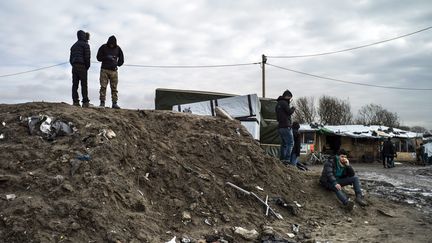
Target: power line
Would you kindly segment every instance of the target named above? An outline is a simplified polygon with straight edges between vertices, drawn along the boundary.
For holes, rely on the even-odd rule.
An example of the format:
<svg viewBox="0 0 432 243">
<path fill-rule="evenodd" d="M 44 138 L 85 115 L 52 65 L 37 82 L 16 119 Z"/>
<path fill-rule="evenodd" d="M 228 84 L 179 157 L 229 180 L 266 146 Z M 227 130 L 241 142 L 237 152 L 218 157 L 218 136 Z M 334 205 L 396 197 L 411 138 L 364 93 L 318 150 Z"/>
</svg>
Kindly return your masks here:
<svg viewBox="0 0 432 243">
<path fill-rule="evenodd" d="M 296 58 L 311 57 L 327 55 L 350 51 L 367 47 L 380 44 L 383 43 L 392 41 L 398 39 L 413 35 L 421 32 L 426 31 L 432 28 L 432 26 L 429 26 L 429 27 L 410 33 L 392 38 L 376 42 L 369 44 L 359 46 L 340 50 L 336 51 L 320 53 L 312 54 L 298 55 L 294 55 L 288 56 L 290 55 L 282 56 L 268 56 L 266 57 L 273 58 Z"/>
<path fill-rule="evenodd" d="M 304 72 L 291 69 L 267 63 L 267 65 L 281 69 L 292 72 L 304 75 L 322 79 L 333 81 L 350 84 L 357 85 L 373 87 L 382 88 L 392 89 L 405 90 L 424 91 L 431 91 L 432 89 L 432 88 L 425 88 L 427 89 L 419 88 L 409 88 L 390 86 L 385 86 L 369 84 L 347 81 L 333 78 L 316 75 Z"/>
<path fill-rule="evenodd" d="M 251 63 L 247 63 L 231 64 L 209 65 L 151 65 L 131 64 L 126 64 L 122 66 L 125 66 L 133 67 L 152 68 L 216 68 L 227 67 L 244 66 L 262 64 L 259 62 L 255 62 Z"/>
<path fill-rule="evenodd" d="M 47 66 L 43 67 L 30 70 L 21 72 L 13 73 L 10 74 L 0 75 L 0 78 L 12 76 L 15 76 L 28 73 L 39 71 L 41 70 L 50 68 L 63 65 L 68 63 L 70 62 L 62 62 L 64 63 L 54 64 L 56 65 Z"/>
</svg>

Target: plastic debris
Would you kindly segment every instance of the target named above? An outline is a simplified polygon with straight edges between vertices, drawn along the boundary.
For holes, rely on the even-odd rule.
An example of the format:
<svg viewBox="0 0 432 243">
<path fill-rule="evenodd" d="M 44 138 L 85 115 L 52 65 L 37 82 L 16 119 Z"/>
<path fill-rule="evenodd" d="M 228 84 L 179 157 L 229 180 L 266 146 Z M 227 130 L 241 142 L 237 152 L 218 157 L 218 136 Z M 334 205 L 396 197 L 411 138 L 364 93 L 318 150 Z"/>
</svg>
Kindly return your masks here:
<svg viewBox="0 0 432 243">
<path fill-rule="evenodd" d="M 176 243 L 176 236 L 175 236 L 169 241 L 165 243 Z"/>
<path fill-rule="evenodd" d="M 255 188 L 261 191 L 265 191 L 264 190 L 262 187 L 258 186 L 255 187 Z"/>
<path fill-rule="evenodd" d="M 248 230 L 244 228 L 240 227 L 234 227 L 234 233 L 235 233 L 239 235 L 243 238 L 247 240 L 254 240 L 258 238 L 259 234 L 255 229 L 251 230 Z"/>
<path fill-rule="evenodd" d="M 294 238 L 295 236 L 295 234 L 291 233 L 287 233 L 287 236 L 291 238 Z"/>
<path fill-rule="evenodd" d="M 6 196 L 6 200 L 14 200 L 16 197 L 16 195 L 14 194 L 7 194 Z"/>
<path fill-rule="evenodd" d="M 34 116 L 23 119 L 25 120 L 23 121 L 28 123 L 29 131 L 31 135 L 43 135 L 47 139 L 51 140 L 58 136 L 68 135 L 73 133 L 72 123 L 67 123 L 57 119 L 44 115 L 40 115 L 38 116 Z"/>
<path fill-rule="evenodd" d="M 303 206 L 301 205 L 297 202 L 297 201 L 293 201 L 296 206 L 300 208 Z"/>
<path fill-rule="evenodd" d="M 5 135 L 4 137 L 4 134 L 0 134 L 0 139 L 4 139 Z"/>
<path fill-rule="evenodd" d="M 106 128 L 108 129 L 104 129 L 100 132 L 99 136 L 100 135 L 104 137 L 108 140 L 113 138 L 117 136 L 116 135 L 115 133 L 112 129 Z"/>
<path fill-rule="evenodd" d="M 292 226 L 292 230 L 296 235 L 299 231 L 300 225 L 296 224 L 293 224 Z"/>
<path fill-rule="evenodd" d="M 79 160 L 83 161 L 87 161 L 91 160 L 91 156 L 87 154 L 83 155 L 78 155 L 76 158 Z"/>
<path fill-rule="evenodd" d="M 2 124 L 5 128 L 6 124 L 5 121 L 4 123 L 3 121 Z"/>
</svg>

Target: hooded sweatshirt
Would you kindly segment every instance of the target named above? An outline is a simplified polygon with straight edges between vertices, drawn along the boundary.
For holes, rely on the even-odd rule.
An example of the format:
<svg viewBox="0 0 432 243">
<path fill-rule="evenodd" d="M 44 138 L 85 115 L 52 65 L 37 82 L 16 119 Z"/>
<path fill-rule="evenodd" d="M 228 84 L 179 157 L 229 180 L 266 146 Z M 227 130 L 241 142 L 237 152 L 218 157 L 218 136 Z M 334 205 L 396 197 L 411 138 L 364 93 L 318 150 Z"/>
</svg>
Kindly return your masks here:
<svg viewBox="0 0 432 243">
<path fill-rule="evenodd" d="M 103 44 L 99 49 L 97 55 L 97 60 L 101 62 L 102 62 L 101 68 L 104 69 L 113 70 L 117 70 L 117 67 L 121 66 L 124 62 L 124 58 L 122 50 L 117 44 L 117 42 L 115 36 L 110 36 L 106 44 Z"/>
<path fill-rule="evenodd" d="M 70 49 L 70 63 L 73 67 L 74 64 L 79 64 L 84 65 L 88 69 L 90 66 L 90 58 L 91 54 L 90 51 L 90 47 L 87 40 L 85 31 L 79 30 L 77 33 L 77 42 L 74 43 Z"/>
<path fill-rule="evenodd" d="M 295 110 L 294 106 L 290 108 L 289 100 L 285 99 L 283 96 L 279 96 L 275 110 L 277 118 L 278 124 L 278 128 L 286 128 L 291 127 L 291 116 L 294 112 Z"/>
</svg>

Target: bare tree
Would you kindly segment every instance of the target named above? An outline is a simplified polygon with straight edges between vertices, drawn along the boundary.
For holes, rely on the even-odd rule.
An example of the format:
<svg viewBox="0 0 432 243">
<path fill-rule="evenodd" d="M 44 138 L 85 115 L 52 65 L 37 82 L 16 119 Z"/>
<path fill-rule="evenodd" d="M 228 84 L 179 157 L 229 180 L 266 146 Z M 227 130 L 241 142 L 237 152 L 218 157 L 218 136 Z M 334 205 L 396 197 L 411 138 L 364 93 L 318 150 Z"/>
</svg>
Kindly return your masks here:
<svg viewBox="0 0 432 243">
<path fill-rule="evenodd" d="M 400 125 L 399 118 L 397 114 L 398 113 L 393 113 L 387 110 L 381 106 L 376 104 L 369 104 L 360 108 L 356 121 L 357 123 L 365 125 L 382 125 L 390 127 L 399 127 Z"/>
<path fill-rule="evenodd" d="M 415 126 L 411 127 L 410 131 L 418 133 L 424 133 L 428 131 L 425 127 L 419 126 Z"/>
<path fill-rule="evenodd" d="M 316 114 L 316 110 L 313 97 L 301 97 L 297 99 L 296 98 L 295 105 L 296 110 L 293 116 L 293 121 L 297 121 L 301 124 L 305 124 L 305 123 L 309 124 L 315 122 Z"/>
<path fill-rule="evenodd" d="M 318 114 L 321 124 L 326 125 L 344 125 L 352 123 L 353 115 L 351 111 L 351 106 L 348 100 L 343 100 L 333 97 L 327 96 L 323 96 L 319 98 L 318 110 Z"/>
</svg>

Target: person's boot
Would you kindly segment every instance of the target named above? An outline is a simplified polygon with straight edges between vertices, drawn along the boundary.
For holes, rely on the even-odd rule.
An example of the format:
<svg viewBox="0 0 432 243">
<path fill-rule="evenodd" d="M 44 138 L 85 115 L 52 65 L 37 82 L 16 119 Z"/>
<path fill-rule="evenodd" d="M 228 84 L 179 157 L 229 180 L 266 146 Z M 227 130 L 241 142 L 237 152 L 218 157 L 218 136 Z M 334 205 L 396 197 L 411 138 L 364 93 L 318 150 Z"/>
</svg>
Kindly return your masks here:
<svg viewBox="0 0 432 243">
<path fill-rule="evenodd" d="M 112 103 L 112 108 L 115 109 L 120 109 L 120 106 L 115 102 Z"/>
<path fill-rule="evenodd" d="M 88 102 L 83 102 L 82 106 L 83 108 L 87 108 L 90 107 L 90 103 Z"/>
<path fill-rule="evenodd" d="M 105 107 L 105 101 L 100 101 L 100 105 L 98 106 L 102 107 Z"/>
<path fill-rule="evenodd" d="M 77 106 L 80 107 L 80 103 L 78 102 L 73 102 L 73 106 Z"/>
<path fill-rule="evenodd" d="M 368 205 L 366 201 L 364 200 L 362 196 L 357 196 L 355 200 L 356 202 L 357 203 L 361 206 L 363 207 Z"/>
<path fill-rule="evenodd" d="M 349 199 L 344 205 L 343 207 L 344 207 L 347 212 L 351 212 L 353 210 L 354 206 L 354 202 Z"/>
</svg>

